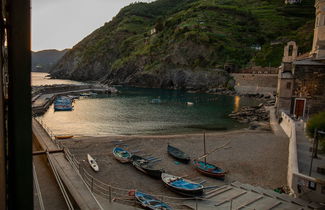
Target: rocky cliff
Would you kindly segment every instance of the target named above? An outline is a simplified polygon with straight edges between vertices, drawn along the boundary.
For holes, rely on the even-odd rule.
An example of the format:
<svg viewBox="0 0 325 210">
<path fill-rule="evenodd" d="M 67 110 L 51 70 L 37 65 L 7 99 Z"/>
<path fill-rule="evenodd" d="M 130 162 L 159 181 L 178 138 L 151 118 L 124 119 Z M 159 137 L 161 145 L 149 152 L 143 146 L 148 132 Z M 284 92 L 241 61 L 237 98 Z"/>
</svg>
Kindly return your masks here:
<svg viewBox="0 0 325 210">
<path fill-rule="evenodd" d="M 262 65 L 278 66 L 281 60 L 283 45 L 288 40 L 297 40 L 300 45 L 311 46 L 312 37 L 303 31 L 312 23 L 314 15 L 313 1 L 304 0 L 303 4 L 293 5 L 284 5 L 284 0 L 158 0 L 151 3 L 134 3 L 124 8 L 109 22 L 86 37 L 63 56 L 51 71 L 52 78 L 67 78 L 77 80 L 98 80 L 105 83 L 116 84 L 123 84 L 146 87 L 154 87 L 203 90 L 214 87 L 233 87 L 233 82 L 227 72 L 223 71 L 224 66 L 229 64 L 238 68 L 243 67 L 253 62 Z M 305 51 L 310 49 L 301 48 Z"/>
</svg>

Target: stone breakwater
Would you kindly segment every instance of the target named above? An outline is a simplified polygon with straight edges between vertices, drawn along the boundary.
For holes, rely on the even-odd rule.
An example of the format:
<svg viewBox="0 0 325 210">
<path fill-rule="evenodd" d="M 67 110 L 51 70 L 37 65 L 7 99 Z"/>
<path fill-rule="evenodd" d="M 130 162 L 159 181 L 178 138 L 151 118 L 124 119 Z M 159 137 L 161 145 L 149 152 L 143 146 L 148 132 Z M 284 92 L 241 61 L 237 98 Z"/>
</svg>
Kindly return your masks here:
<svg viewBox="0 0 325 210">
<path fill-rule="evenodd" d="M 41 115 L 45 113 L 49 107 L 53 102 L 57 96 L 62 95 L 80 95 L 80 93 L 87 92 L 107 94 L 111 94 L 118 93 L 118 90 L 115 88 L 102 85 L 47 85 L 45 86 L 37 86 L 33 87 L 32 92 L 32 109 L 33 115 Z"/>
<path fill-rule="evenodd" d="M 265 107 L 263 103 L 259 104 L 261 105 L 246 107 L 248 106 L 242 107 L 239 111 L 235 112 L 233 112 L 227 116 L 231 117 L 229 118 L 236 119 L 238 122 L 243 123 L 249 123 L 249 129 L 253 129 L 251 130 L 257 129 L 266 130 L 270 130 L 269 119 L 270 119 L 269 112 L 269 111 L 265 109 Z"/>
</svg>

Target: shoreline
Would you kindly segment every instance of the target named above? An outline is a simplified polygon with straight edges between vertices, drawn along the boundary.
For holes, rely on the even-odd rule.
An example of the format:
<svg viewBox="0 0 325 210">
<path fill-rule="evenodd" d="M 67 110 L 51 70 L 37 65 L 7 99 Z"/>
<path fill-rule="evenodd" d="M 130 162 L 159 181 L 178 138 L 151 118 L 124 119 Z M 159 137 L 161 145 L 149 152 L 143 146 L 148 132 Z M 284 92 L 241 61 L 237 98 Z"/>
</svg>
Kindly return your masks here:
<svg viewBox="0 0 325 210">
<path fill-rule="evenodd" d="M 102 137 L 94 137 L 86 136 L 78 137 L 68 140 L 59 140 L 67 148 L 90 174 L 102 182 L 126 189 L 137 189 L 154 194 L 162 194 L 172 196 L 178 195 L 165 188 L 161 181 L 153 179 L 135 169 L 131 164 L 122 164 L 115 160 L 112 154 L 112 149 L 117 145 L 124 145 L 130 151 L 141 151 L 136 155 L 147 155 L 161 159 L 156 163 L 158 168 L 163 168 L 168 172 L 175 175 L 182 176 L 186 175 L 190 179 L 198 179 L 206 181 L 205 186 L 222 185 L 237 181 L 244 183 L 271 189 L 286 185 L 288 153 L 288 142 L 287 138 L 277 136 L 269 131 L 247 130 L 242 129 L 234 131 L 206 133 L 207 152 L 211 151 L 231 140 L 230 144 L 225 148 L 213 153 L 208 156 L 208 162 L 229 171 L 224 181 L 204 176 L 196 171 L 191 164 L 180 164 L 166 153 L 167 144 L 169 143 L 181 149 L 185 152 L 189 154 L 192 159 L 203 155 L 203 137 L 202 133 L 152 136 L 134 135 L 130 136 L 119 136 L 113 135 Z M 85 160 L 88 153 L 97 160 L 101 171 L 94 173 Z"/>
</svg>

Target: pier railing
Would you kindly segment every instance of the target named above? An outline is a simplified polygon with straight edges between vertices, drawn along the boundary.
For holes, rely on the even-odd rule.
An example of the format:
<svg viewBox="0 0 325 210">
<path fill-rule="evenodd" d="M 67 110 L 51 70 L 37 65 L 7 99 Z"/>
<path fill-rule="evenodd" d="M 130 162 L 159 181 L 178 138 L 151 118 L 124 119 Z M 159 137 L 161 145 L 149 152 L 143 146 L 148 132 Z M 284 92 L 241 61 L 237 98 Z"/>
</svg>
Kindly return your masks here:
<svg viewBox="0 0 325 210">
<path fill-rule="evenodd" d="M 45 124 L 41 119 L 38 119 L 39 122 L 47 132 L 53 141 L 58 147 L 59 149 L 63 149 L 66 158 L 79 175 L 81 176 L 85 184 L 87 185 L 91 192 L 111 202 L 116 202 L 123 203 L 129 205 L 136 205 L 137 201 L 131 193 L 135 189 L 126 189 L 110 185 L 99 180 L 93 177 L 86 169 L 84 162 L 79 162 L 76 157 L 72 154 L 68 148 L 63 145 L 60 141 L 56 139 L 53 133 Z M 200 201 L 209 200 L 201 197 L 190 197 L 186 198 L 182 197 L 175 197 L 163 195 L 151 195 L 170 205 L 175 209 L 184 209 L 184 205 L 188 206 L 186 207 L 192 206 L 193 209 L 197 210 L 200 206 Z M 230 198 L 224 200 L 220 202 L 215 205 L 216 207 L 225 203 L 229 203 L 229 209 L 239 209 L 234 207 L 236 203 L 235 198 Z M 244 208 L 250 210 L 255 209 L 246 205 L 241 205 L 240 208 Z M 191 204 L 193 205 L 187 205 L 183 203 L 186 201 L 192 201 Z"/>
</svg>

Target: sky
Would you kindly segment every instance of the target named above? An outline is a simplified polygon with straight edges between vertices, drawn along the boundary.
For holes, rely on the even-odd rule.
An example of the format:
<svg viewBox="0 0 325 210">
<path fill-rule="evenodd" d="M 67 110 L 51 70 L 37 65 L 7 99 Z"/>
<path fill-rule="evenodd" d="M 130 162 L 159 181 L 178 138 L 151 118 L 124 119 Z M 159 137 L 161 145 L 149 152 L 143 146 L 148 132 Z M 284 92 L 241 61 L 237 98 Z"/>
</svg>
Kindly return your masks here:
<svg viewBox="0 0 325 210">
<path fill-rule="evenodd" d="M 56 49 L 61 50 L 67 48 L 71 48 L 94 30 L 104 25 L 104 23 L 109 21 L 118 13 L 120 9 L 135 1 L 149 2 L 153 0 L 32 0 L 32 50 L 37 51 L 47 49 Z"/>
</svg>

